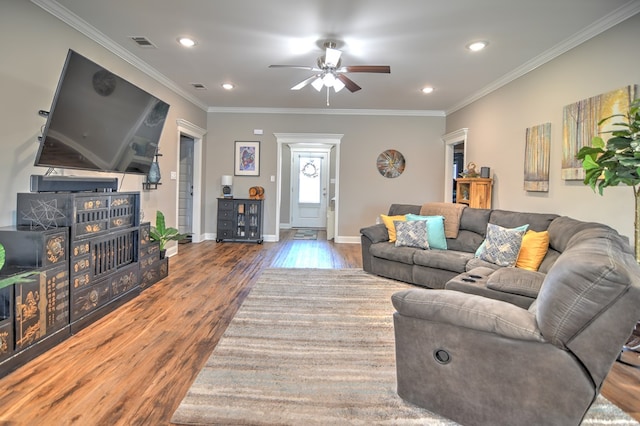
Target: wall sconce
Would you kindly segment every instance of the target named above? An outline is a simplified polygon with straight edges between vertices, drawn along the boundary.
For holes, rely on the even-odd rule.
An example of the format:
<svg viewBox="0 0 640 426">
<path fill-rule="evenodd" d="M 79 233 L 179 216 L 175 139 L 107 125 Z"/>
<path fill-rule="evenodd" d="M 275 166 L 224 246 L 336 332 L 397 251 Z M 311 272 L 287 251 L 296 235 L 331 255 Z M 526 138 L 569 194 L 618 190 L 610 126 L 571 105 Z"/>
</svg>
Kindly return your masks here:
<svg viewBox="0 0 640 426">
<path fill-rule="evenodd" d="M 232 187 L 233 177 L 230 175 L 224 175 L 221 177 L 222 193 L 224 198 L 233 198 L 232 193 Z"/>
</svg>

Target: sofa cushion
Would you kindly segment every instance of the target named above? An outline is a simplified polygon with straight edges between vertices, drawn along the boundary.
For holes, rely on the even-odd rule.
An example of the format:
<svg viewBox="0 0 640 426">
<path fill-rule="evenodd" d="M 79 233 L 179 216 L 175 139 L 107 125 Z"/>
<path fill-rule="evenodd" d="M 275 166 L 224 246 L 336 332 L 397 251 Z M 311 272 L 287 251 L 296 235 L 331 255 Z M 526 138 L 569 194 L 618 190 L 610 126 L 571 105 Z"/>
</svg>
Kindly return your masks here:
<svg viewBox="0 0 640 426">
<path fill-rule="evenodd" d="M 444 229 L 444 216 L 424 216 L 412 214 L 408 214 L 405 216 L 408 221 L 421 220 L 427 221 L 427 237 L 430 248 L 445 250 L 447 249 L 447 242 Z"/>
<path fill-rule="evenodd" d="M 427 220 L 417 220 L 413 221 L 393 221 L 396 229 L 396 236 L 395 247 L 413 247 L 421 249 L 429 249 L 429 245 L 427 231 Z"/>
<path fill-rule="evenodd" d="M 585 222 L 564 216 L 554 219 L 549 227 L 550 245 L 552 248 L 561 253 L 565 251 L 569 242 L 575 235 L 584 230 L 594 228 L 599 228 L 609 230 L 611 230 L 611 228 L 603 224 L 591 222 Z"/>
<path fill-rule="evenodd" d="M 536 271 L 524 270 L 517 268 L 500 268 L 494 272 L 488 277 L 486 286 L 491 289 L 504 292 L 535 298 L 538 294 L 544 280 L 545 274 Z"/>
<path fill-rule="evenodd" d="M 537 271 L 545 256 L 548 250 L 549 244 L 549 235 L 548 231 L 537 232 L 529 229 L 525 234 L 523 238 L 519 254 L 516 263 L 515 267 L 533 271 Z"/>
<path fill-rule="evenodd" d="M 482 259 L 500 266 L 514 266 L 517 260 L 523 236 L 526 231 L 522 227 L 509 229 L 490 223 L 487 226 L 487 231 L 484 250 L 482 250 L 479 256 Z"/>
<path fill-rule="evenodd" d="M 458 273 L 465 272 L 465 268 L 468 261 L 473 258 L 473 253 L 461 252 L 449 250 L 432 250 L 428 251 L 416 251 L 413 258 L 414 263 L 417 265 L 456 272 Z"/>
<path fill-rule="evenodd" d="M 463 210 L 460 220 L 460 231 L 465 230 L 473 232 L 484 237 L 491 213 L 490 209 L 467 208 Z"/>
<path fill-rule="evenodd" d="M 559 216 L 555 214 L 535 213 L 518 212 L 502 210 L 492 210 L 490 217 L 489 222 L 499 225 L 506 228 L 513 228 L 527 224 L 530 226 L 527 228 L 538 232 L 547 230 L 553 220 Z"/>
<path fill-rule="evenodd" d="M 500 269 L 501 267 L 493 263 L 485 261 L 477 257 L 474 257 L 468 261 L 466 267 L 466 271 L 470 271 L 474 269 L 479 267 L 488 268 L 495 270 Z"/>
<path fill-rule="evenodd" d="M 389 242 L 395 242 L 396 238 L 396 231 L 394 221 L 405 221 L 406 219 L 404 215 L 398 215 L 392 216 L 384 215 L 380 215 L 383 222 L 387 229 L 389 237 Z"/>
<path fill-rule="evenodd" d="M 420 214 L 421 205 L 399 204 L 391 204 L 388 214 L 390 216 L 403 215 L 410 214 Z"/>
<path fill-rule="evenodd" d="M 380 243 L 372 244 L 369 250 L 372 256 L 380 258 L 412 265 L 414 254 L 417 250 L 409 247 L 395 247 L 395 243 L 387 242 L 382 242 Z"/>
</svg>

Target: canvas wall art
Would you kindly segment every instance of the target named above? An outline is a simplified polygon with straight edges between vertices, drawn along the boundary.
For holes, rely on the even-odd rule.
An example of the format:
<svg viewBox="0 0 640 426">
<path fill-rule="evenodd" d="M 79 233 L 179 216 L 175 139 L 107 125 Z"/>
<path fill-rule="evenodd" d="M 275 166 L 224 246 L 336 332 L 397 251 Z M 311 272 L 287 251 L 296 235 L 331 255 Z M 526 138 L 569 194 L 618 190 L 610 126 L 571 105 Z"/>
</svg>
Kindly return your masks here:
<svg viewBox="0 0 640 426">
<path fill-rule="evenodd" d="M 550 151 L 551 129 L 551 122 L 534 126 L 526 129 L 525 153 L 524 168 L 524 188 L 526 191 L 539 192 L 549 192 L 549 186 Z"/>
<path fill-rule="evenodd" d="M 602 126 L 598 125 L 599 121 L 614 114 L 624 113 L 628 110 L 630 102 L 638 96 L 638 85 L 630 85 L 625 87 L 603 94 L 579 101 L 564 107 L 563 114 L 563 149 L 561 177 L 565 180 L 583 180 L 585 175 L 580 161 L 575 158 L 578 151 L 584 146 L 591 146 L 591 139 L 597 135 L 601 135 L 604 139 L 608 139 L 607 135 L 602 133 L 611 129 L 612 124 L 615 120 L 605 122 Z"/>
</svg>

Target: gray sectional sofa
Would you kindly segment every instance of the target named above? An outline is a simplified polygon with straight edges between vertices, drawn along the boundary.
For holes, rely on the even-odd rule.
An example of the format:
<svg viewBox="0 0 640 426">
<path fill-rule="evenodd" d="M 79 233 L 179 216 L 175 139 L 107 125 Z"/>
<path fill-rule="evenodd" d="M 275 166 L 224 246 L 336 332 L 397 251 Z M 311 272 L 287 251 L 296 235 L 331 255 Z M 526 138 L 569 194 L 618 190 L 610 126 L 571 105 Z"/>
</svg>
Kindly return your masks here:
<svg viewBox="0 0 640 426">
<path fill-rule="evenodd" d="M 467 207 L 461 213 L 458 232 L 456 238 L 447 238 L 447 250 L 425 250 L 409 247 L 396 247 L 390 240 L 385 224 L 376 224 L 361 229 L 361 240 L 363 269 L 370 273 L 429 288 L 438 289 L 446 288 L 480 295 L 509 302 L 527 309 L 535 299 L 545 277 L 560 256 L 567 248 L 571 238 L 582 231 L 589 229 L 601 229 L 623 240 L 622 246 L 632 250 L 625 238 L 609 227 L 603 224 L 582 221 L 554 214 L 520 212 L 501 210 L 479 209 Z M 534 272 L 517 268 L 503 268 L 475 257 L 475 252 L 484 240 L 488 222 L 507 228 L 513 228 L 527 224 L 530 231 L 549 231 L 549 248 L 538 270 Z M 392 204 L 387 215 L 420 214 L 422 205 Z M 460 279 L 470 275 L 474 276 L 473 282 Z"/>
<path fill-rule="evenodd" d="M 400 291 L 393 295 L 397 380 L 397 393 L 405 400 L 465 425 L 579 425 L 598 395 L 604 380 L 640 317 L 640 268 L 627 239 L 606 225 L 581 221 L 556 215 L 465 208 L 460 214 L 457 237 L 447 239 L 447 250 L 427 250 L 397 246 L 389 241 L 385 224 L 362 228 L 363 267 L 368 272 L 423 286 Z M 474 253 L 483 240 L 488 222 L 511 228 L 529 224 L 529 229 L 549 232 L 549 247 L 537 271 L 496 265 L 476 258 Z M 389 215 L 419 214 L 422 206 L 412 205 L 391 205 Z"/>
</svg>

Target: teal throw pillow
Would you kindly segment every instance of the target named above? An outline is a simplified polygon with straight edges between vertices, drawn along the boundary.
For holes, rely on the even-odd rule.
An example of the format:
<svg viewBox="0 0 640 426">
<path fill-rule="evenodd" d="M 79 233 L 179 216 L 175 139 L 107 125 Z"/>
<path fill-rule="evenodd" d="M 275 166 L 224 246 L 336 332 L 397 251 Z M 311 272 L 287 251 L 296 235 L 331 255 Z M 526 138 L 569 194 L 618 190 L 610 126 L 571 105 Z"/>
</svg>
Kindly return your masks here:
<svg viewBox="0 0 640 426">
<path fill-rule="evenodd" d="M 396 228 L 396 236 L 395 247 L 401 247 L 403 246 L 424 249 L 429 249 L 427 225 L 427 221 L 393 221 Z"/>
<path fill-rule="evenodd" d="M 427 220 L 427 231 L 428 241 L 430 248 L 435 249 L 447 250 L 447 242 L 444 227 L 444 216 L 423 216 L 412 214 L 405 215 L 406 221 Z"/>
<path fill-rule="evenodd" d="M 493 263 L 499 266 L 508 267 L 515 266 L 522 242 L 522 239 L 528 226 L 510 229 L 489 223 L 487 229 L 484 249 L 480 255 L 480 259 Z"/>
</svg>

